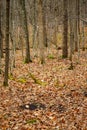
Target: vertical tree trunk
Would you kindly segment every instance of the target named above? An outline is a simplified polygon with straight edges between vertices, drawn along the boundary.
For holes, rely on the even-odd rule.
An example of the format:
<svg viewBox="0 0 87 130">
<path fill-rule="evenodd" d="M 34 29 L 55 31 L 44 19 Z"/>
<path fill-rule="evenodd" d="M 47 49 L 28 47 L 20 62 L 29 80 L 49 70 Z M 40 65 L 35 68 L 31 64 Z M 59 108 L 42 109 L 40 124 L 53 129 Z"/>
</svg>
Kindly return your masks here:
<svg viewBox="0 0 87 130">
<path fill-rule="evenodd" d="M 85 27 L 85 24 L 83 20 L 82 25 L 82 49 L 84 52 L 85 48 L 85 29 L 84 31 Z M 83 1 L 83 5 L 82 14 L 83 19 L 85 19 L 85 3 L 86 5 L 85 1 Z"/>
<path fill-rule="evenodd" d="M 72 62 L 72 56 L 74 49 L 74 4 L 73 0 L 70 0 L 69 3 L 69 18 L 70 32 L 70 59 Z"/>
<path fill-rule="evenodd" d="M 1 37 L 2 39 L 1 32 L 1 0 L 0 3 L 0 51 L 1 49 Z"/>
<path fill-rule="evenodd" d="M 3 41 L 2 28 L 1 26 L 2 22 L 2 1 L 0 1 L 0 58 L 4 57 L 3 56 Z"/>
<path fill-rule="evenodd" d="M 6 46 L 5 59 L 5 73 L 4 82 L 4 86 L 8 86 L 8 79 L 9 65 L 9 22 L 10 8 L 10 0 L 6 0 Z"/>
<path fill-rule="evenodd" d="M 28 27 L 27 18 L 26 8 L 25 4 L 25 0 L 22 0 L 20 1 L 22 8 L 23 19 L 24 23 L 23 22 L 24 26 L 23 24 L 25 34 L 25 38 L 26 42 L 25 40 L 26 44 L 26 50 L 25 63 L 27 63 L 31 62 L 30 54 L 30 50 L 29 39 Z"/>
<path fill-rule="evenodd" d="M 10 25 L 10 33 L 11 45 L 10 58 L 10 67 L 9 65 L 10 71 L 11 76 L 12 74 L 13 67 L 15 67 L 15 54 L 16 48 L 15 50 L 16 46 L 16 42 L 15 38 L 16 32 L 15 34 L 16 26 L 16 22 L 15 24 L 16 18 L 16 17 L 15 13 L 16 15 L 15 11 L 16 13 L 15 7 L 17 3 L 15 3 L 15 0 L 13 0 L 12 2 L 11 0 L 10 7 L 11 5 L 10 10 L 10 22 L 11 20 Z"/>
<path fill-rule="evenodd" d="M 1 73 L 1 58 L 2 46 L 2 41 L 1 28 L 1 0 L 0 2 L 0 75 Z"/>
<path fill-rule="evenodd" d="M 34 19 L 33 32 L 33 48 L 35 45 L 35 39 L 36 27 L 36 0 L 34 0 Z"/>
<path fill-rule="evenodd" d="M 38 18 L 39 30 L 39 39 L 40 53 L 40 57 L 41 63 L 42 65 L 45 61 L 44 60 L 44 34 L 43 21 L 43 17 L 42 4 L 42 0 L 38 0 L 38 10 L 39 10 L 38 14 Z"/>
<path fill-rule="evenodd" d="M 75 22 L 74 31 L 74 35 L 75 47 L 75 51 L 78 51 L 78 5 L 77 0 L 75 0 Z"/>
<path fill-rule="evenodd" d="M 63 42 L 62 55 L 63 58 L 67 58 L 68 56 L 68 44 L 67 46 L 68 38 L 68 17 L 67 8 L 68 0 L 63 0 L 63 14 L 64 12 L 63 17 Z"/>
<path fill-rule="evenodd" d="M 85 44 L 84 41 L 85 43 L 84 37 L 85 33 L 84 32 L 84 20 L 82 23 L 82 49 L 84 52 L 85 48 Z"/>
<path fill-rule="evenodd" d="M 58 48 L 57 41 L 57 37 L 58 27 L 57 23 L 58 21 L 56 16 L 57 10 L 56 6 L 57 6 L 55 1 L 55 5 L 54 3 L 55 7 L 54 12 L 54 20 L 55 24 L 54 33 L 54 42 L 56 46 L 56 48 Z M 57 2 L 57 4 L 58 4 L 58 3 Z"/>
<path fill-rule="evenodd" d="M 36 49 L 37 51 L 37 46 L 36 37 L 37 31 L 37 27 L 36 14 L 36 0 L 34 0 L 34 4 L 33 2 L 34 6 L 34 16 L 33 21 L 34 19 L 33 30 L 33 46 L 34 56 L 37 56 Z"/>
<path fill-rule="evenodd" d="M 46 13 L 44 8 L 42 8 L 43 18 L 43 27 L 44 39 L 44 43 L 45 47 L 48 47 L 47 40 L 47 34 L 46 21 Z"/>
<path fill-rule="evenodd" d="M 79 0 L 75 0 L 76 4 L 74 5 L 76 5 L 75 8 L 76 6 L 75 11 L 76 13 L 75 18 L 76 16 L 75 21 L 75 51 L 78 51 L 79 43 L 80 29 L 79 25 L 80 27 L 79 22 L 79 14 L 80 16 L 79 11 Z"/>
</svg>

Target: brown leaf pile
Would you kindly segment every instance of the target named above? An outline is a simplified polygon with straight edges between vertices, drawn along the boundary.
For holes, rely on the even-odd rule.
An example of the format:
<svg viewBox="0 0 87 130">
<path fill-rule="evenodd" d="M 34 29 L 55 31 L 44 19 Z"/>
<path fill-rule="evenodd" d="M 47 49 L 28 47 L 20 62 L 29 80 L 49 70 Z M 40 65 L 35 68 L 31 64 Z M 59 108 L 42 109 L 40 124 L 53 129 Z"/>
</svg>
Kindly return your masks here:
<svg viewBox="0 0 87 130">
<path fill-rule="evenodd" d="M 74 70 L 69 70 L 70 62 L 68 59 L 61 59 L 60 57 L 58 61 L 55 57 L 54 59 L 50 59 L 46 58 L 46 63 L 43 65 L 40 64 L 38 58 L 34 59 L 33 58 L 33 63 L 27 64 L 23 64 L 21 61 L 20 53 L 18 53 L 16 60 L 16 67 L 13 71 L 13 78 L 9 80 L 9 86 L 5 88 L 1 85 L 0 86 L 0 130 L 87 130 L 87 60 L 87 56 L 86 52 L 82 52 L 79 60 L 79 64 L 76 63 L 77 57 L 77 55 L 74 56 L 73 61 L 74 66 Z M 37 109 L 32 110 L 28 109 L 22 109 L 20 106 L 28 104 L 32 104 L 30 103 L 35 103 L 44 104 L 45 108 L 40 110 L 38 106 Z M 41 81 L 41 84 L 35 83 L 33 79 L 30 77 L 29 73 L 32 73 L 35 77 L 37 79 Z M 0 76 L 0 80 L 2 81 L 4 77 Z M 54 54 L 55 56 L 56 58 L 56 54 Z M 42 84 L 47 83 L 44 85 Z"/>
</svg>

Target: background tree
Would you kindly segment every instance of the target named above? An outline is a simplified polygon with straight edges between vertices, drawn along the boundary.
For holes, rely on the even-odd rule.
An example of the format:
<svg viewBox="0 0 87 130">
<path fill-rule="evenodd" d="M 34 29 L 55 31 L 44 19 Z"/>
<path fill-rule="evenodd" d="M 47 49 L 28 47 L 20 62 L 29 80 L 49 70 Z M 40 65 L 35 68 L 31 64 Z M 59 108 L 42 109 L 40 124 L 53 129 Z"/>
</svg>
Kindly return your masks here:
<svg viewBox="0 0 87 130">
<path fill-rule="evenodd" d="M 75 4 L 73 0 L 69 0 L 69 21 L 70 35 L 70 59 L 72 62 L 72 55 L 74 51 L 74 8 Z M 76 29 L 77 29 L 77 28 L 76 27 Z"/>
<path fill-rule="evenodd" d="M 30 50 L 29 39 L 29 34 L 28 29 L 27 16 L 25 2 L 25 0 L 21 0 L 20 2 L 22 7 L 22 11 L 23 19 L 24 23 L 23 24 L 25 34 L 25 38 L 26 42 L 25 40 L 26 44 L 26 50 L 25 63 L 27 63 L 31 62 L 30 54 Z"/>
<path fill-rule="evenodd" d="M 85 23 L 86 22 L 82 21 L 82 49 L 84 52 L 85 48 Z M 83 9 L 82 7 L 82 18 L 85 19 L 86 11 L 86 1 L 84 0 L 82 2 Z"/>
<path fill-rule="evenodd" d="M 78 41 L 79 43 L 78 39 L 79 41 L 78 32 L 78 4 L 77 0 L 75 0 L 75 13 L 74 26 L 74 35 L 75 47 L 75 51 L 79 50 L 78 49 Z"/>
<path fill-rule="evenodd" d="M 68 41 L 68 13 L 67 9 L 68 5 L 67 2 L 68 4 L 68 0 L 63 0 L 63 46 L 62 50 L 63 48 L 62 52 L 62 56 L 63 58 L 67 58 L 68 56 L 68 43 L 67 45 Z"/>
<path fill-rule="evenodd" d="M 40 56 L 41 64 L 45 63 L 44 62 L 44 33 L 43 20 L 43 11 L 42 4 L 42 0 L 38 0 L 38 19 L 39 33 L 39 42 L 40 52 Z"/>
<path fill-rule="evenodd" d="M 43 19 L 43 27 L 44 39 L 44 43 L 45 47 L 48 47 L 47 40 L 47 29 L 46 24 L 47 26 L 46 21 L 46 5 L 43 3 L 46 1 L 42 2 L 42 7 Z"/>
<path fill-rule="evenodd" d="M 2 35 L 1 28 L 1 0 L 0 2 L 0 74 L 1 72 L 1 59 L 2 47 L 2 36 L 1 33 Z"/>
<path fill-rule="evenodd" d="M 79 20 L 80 14 L 79 15 L 80 11 L 79 8 L 80 10 L 79 5 L 79 0 L 74 1 L 76 2 L 75 6 L 76 4 L 75 8 L 76 6 L 75 11 L 76 13 L 75 18 L 76 16 L 75 21 L 75 51 L 78 51 L 79 42 L 80 30 L 80 26 L 79 28 L 80 24 L 80 21 L 79 23 L 80 18 Z M 78 35 L 79 35 L 79 36 L 78 37 Z"/>
<path fill-rule="evenodd" d="M 0 56 L 2 59 L 3 55 L 3 40 L 2 27 L 2 1 L 0 1 Z"/>
<path fill-rule="evenodd" d="M 8 81 L 9 67 L 9 24 L 10 10 L 10 0 L 6 0 L 6 39 L 5 44 L 6 42 L 5 55 L 5 73 L 4 82 L 4 86 L 7 86 L 8 85 Z"/>
</svg>

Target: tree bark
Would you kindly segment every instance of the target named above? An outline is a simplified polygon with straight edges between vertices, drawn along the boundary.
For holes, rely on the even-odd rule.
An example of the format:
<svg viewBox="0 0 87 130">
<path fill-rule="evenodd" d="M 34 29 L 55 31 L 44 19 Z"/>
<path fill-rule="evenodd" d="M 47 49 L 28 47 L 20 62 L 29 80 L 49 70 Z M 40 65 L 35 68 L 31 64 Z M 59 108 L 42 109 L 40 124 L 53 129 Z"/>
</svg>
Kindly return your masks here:
<svg viewBox="0 0 87 130">
<path fill-rule="evenodd" d="M 74 49 L 74 18 L 73 20 L 74 14 L 74 4 L 73 0 L 70 0 L 69 3 L 69 18 L 70 32 L 70 59 L 72 62 L 72 56 Z"/>
<path fill-rule="evenodd" d="M 6 39 L 5 43 L 6 41 L 5 55 L 5 73 L 4 82 L 4 86 L 8 86 L 8 80 L 9 66 L 9 22 L 10 8 L 10 0 L 6 0 Z"/>
<path fill-rule="evenodd" d="M 63 0 L 63 14 L 64 12 L 63 17 L 63 41 L 62 52 L 62 56 L 63 58 L 67 58 L 68 56 L 68 44 L 67 46 L 68 38 L 68 17 L 67 6 L 68 0 Z"/>
<path fill-rule="evenodd" d="M 75 29 L 74 27 L 75 31 L 74 33 L 75 39 L 75 51 L 78 51 L 78 41 L 79 43 L 78 38 L 78 21 L 79 23 L 78 18 L 78 0 L 75 0 Z"/>
<path fill-rule="evenodd" d="M 43 17 L 42 4 L 42 0 L 38 0 L 38 10 L 39 8 L 38 14 L 38 18 L 39 32 L 39 40 L 40 52 L 40 56 L 41 64 L 43 64 L 45 62 L 44 57 L 44 32 L 43 21 Z"/>
<path fill-rule="evenodd" d="M 30 50 L 29 37 L 28 27 L 27 18 L 26 8 L 25 4 L 25 0 L 21 0 L 20 2 L 22 7 L 23 21 L 24 21 L 23 25 L 24 24 L 23 26 L 25 34 L 25 38 L 26 46 L 26 50 L 25 63 L 27 63 L 31 62 L 30 54 Z"/>
<path fill-rule="evenodd" d="M 3 40 L 2 29 L 1 25 L 2 27 L 1 23 L 2 25 L 2 1 L 0 1 L 0 58 L 4 57 L 3 56 Z"/>
</svg>

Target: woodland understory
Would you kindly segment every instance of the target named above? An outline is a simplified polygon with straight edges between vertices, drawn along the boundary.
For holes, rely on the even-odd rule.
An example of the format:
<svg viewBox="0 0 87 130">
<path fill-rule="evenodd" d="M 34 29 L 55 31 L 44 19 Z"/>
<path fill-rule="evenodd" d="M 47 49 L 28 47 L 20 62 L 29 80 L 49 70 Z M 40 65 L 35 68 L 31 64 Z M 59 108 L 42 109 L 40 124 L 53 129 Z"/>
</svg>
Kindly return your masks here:
<svg viewBox="0 0 87 130">
<path fill-rule="evenodd" d="M 3 79 L 4 75 L 3 70 L 0 76 L 0 111 L 0 130 L 87 130 L 87 50 L 83 51 L 80 52 L 80 56 L 78 60 L 78 55 L 77 51 L 73 56 L 73 68 L 74 69 L 70 68 L 70 61 L 67 57 L 67 59 L 62 59 L 61 54 L 61 50 L 55 50 L 52 46 L 51 52 L 51 56 L 47 56 L 45 59 L 45 64 L 40 64 L 39 59 L 38 57 L 33 58 L 33 62 L 28 64 L 24 64 L 22 60 L 21 52 L 18 50 L 16 53 L 16 66 L 13 70 L 13 75 L 9 75 L 9 87 L 5 87 L 1 84 L 3 84 Z M 4 71 L 4 66 L 3 69 Z"/>
</svg>

